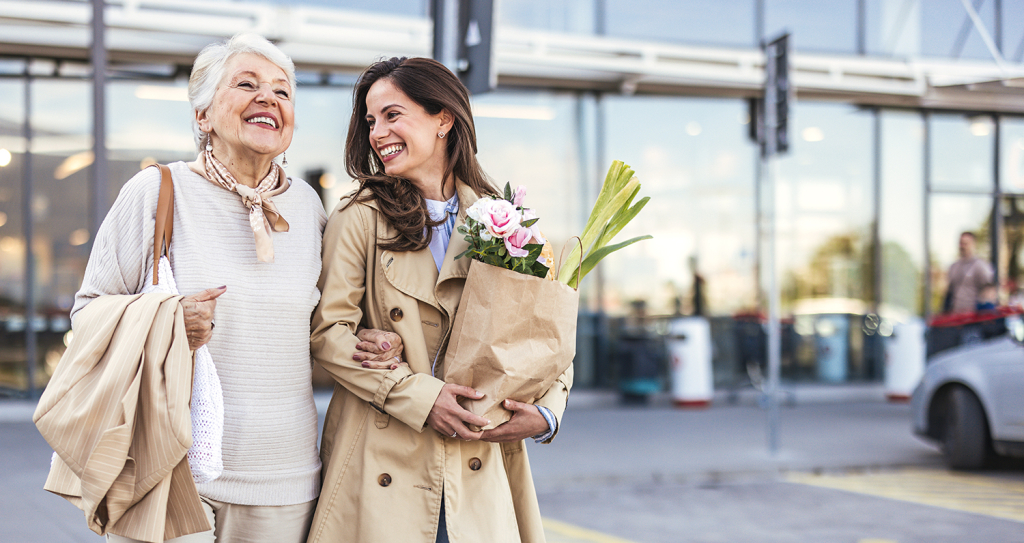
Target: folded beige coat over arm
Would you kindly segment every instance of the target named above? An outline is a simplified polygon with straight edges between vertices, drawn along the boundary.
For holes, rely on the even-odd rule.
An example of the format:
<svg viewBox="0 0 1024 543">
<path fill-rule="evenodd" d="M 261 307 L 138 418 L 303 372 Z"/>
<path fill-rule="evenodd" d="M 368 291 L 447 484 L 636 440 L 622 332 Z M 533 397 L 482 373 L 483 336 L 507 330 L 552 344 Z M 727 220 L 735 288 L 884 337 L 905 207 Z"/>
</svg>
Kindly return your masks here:
<svg viewBox="0 0 1024 543">
<path fill-rule="evenodd" d="M 111 533 L 139 540 L 157 542 L 210 529 L 185 457 L 192 442 L 189 402 L 191 397 L 192 363 L 179 296 L 152 294 L 100 296 L 75 315 L 74 338 L 40 400 L 33 418 L 41 434 L 56 452 L 44 489 L 62 496 L 83 510 L 88 527 L 99 535 Z"/>
</svg>

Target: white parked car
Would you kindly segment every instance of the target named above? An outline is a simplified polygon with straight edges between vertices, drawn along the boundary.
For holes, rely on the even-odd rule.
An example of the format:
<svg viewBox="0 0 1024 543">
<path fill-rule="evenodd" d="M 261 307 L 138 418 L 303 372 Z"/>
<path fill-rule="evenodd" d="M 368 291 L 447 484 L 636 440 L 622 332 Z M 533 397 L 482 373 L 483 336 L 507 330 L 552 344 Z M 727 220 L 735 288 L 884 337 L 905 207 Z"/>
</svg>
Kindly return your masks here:
<svg viewBox="0 0 1024 543">
<path fill-rule="evenodd" d="M 938 444 L 942 450 L 950 467 L 958 469 L 977 469 L 986 466 L 995 455 L 1024 457 L 1024 322 L 1019 314 L 1006 317 L 1007 333 L 991 339 L 977 341 L 944 351 L 930 358 L 923 379 L 913 393 L 911 403 L 914 432 L 921 437 Z"/>
</svg>

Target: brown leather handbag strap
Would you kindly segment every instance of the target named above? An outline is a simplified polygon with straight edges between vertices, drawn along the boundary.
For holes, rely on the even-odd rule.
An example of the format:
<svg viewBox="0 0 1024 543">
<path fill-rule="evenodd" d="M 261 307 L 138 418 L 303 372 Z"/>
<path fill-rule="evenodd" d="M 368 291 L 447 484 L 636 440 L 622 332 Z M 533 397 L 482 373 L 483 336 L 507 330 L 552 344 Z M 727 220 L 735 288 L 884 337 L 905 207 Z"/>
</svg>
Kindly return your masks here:
<svg viewBox="0 0 1024 543">
<path fill-rule="evenodd" d="M 158 277 L 159 261 L 162 254 L 170 257 L 169 250 L 173 228 L 173 182 L 170 169 L 167 165 L 158 164 L 161 174 L 161 183 L 156 214 L 156 220 L 153 246 L 154 250 L 153 263 L 153 284 L 158 285 Z"/>
</svg>

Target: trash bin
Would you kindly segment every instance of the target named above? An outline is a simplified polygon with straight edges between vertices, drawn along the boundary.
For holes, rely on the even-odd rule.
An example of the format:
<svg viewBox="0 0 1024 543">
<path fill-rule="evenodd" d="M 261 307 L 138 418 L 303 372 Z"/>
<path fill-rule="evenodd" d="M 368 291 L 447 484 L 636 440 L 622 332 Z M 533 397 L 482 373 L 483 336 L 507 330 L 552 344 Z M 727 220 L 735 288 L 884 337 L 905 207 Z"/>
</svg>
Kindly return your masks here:
<svg viewBox="0 0 1024 543">
<path fill-rule="evenodd" d="M 615 352 L 618 365 L 618 386 L 622 401 L 626 404 L 646 404 L 651 395 L 661 390 L 660 367 L 662 353 L 657 344 L 657 338 L 641 329 L 625 330 L 617 339 Z"/>
<path fill-rule="evenodd" d="M 687 317 L 672 320 L 669 325 L 666 346 L 670 357 L 672 382 L 672 397 L 675 405 L 683 407 L 705 407 L 710 405 L 713 395 L 712 355 L 710 326 L 707 320 L 701 317 Z"/>
<path fill-rule="evenodd" d="M 817 353 L 817 376 L 820 381 L 837 383 L 846 381 L 848 372 L 849 322 L 849 317 L 844 314 L 824 314 L 816 316 L 815 329 Z"/>
<path fill-rule="evenodd" d="M 879 334 L 885 338 L 885 373 L 884 382 L 885 394 L 890 401 L 909 401 L 912 393 L 923 376 L 925 367 L 925 324 L 922 319 L 914 317 L 904 322 L 891 324 L 884 320 L 879 327 Z M 891 326 L 891 332 L 886 329 Z"/>
</svg>

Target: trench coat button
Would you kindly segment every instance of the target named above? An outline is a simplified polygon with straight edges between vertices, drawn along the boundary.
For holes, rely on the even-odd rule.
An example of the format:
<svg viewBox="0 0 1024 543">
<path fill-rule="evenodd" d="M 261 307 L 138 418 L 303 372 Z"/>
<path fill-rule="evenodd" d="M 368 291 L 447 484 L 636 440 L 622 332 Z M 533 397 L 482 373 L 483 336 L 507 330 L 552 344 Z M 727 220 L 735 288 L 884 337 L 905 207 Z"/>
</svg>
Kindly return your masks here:
<svg viewBox="0 0 1024 543">
<path fill-rule="evenodd" d="M 390 317 L 392 321 L 397 322 L 401 321 L 403 317 L 403 312 L 401 308 L 395 307 L 390 312 Z"/>
<path fill-rule="evenodd" d="M 389 486 L 392 481 L 390 474 L 385 473 L 378 476 L 378 482 L 380 486 L 385 487 Z"/>
<path fill-rule="evenodd" d="M 482 462 L 479 458 L 473 457 L 469 462 L 469 468 L 474 471 L 480 470 L 482 466 Z"/>
</svg>

